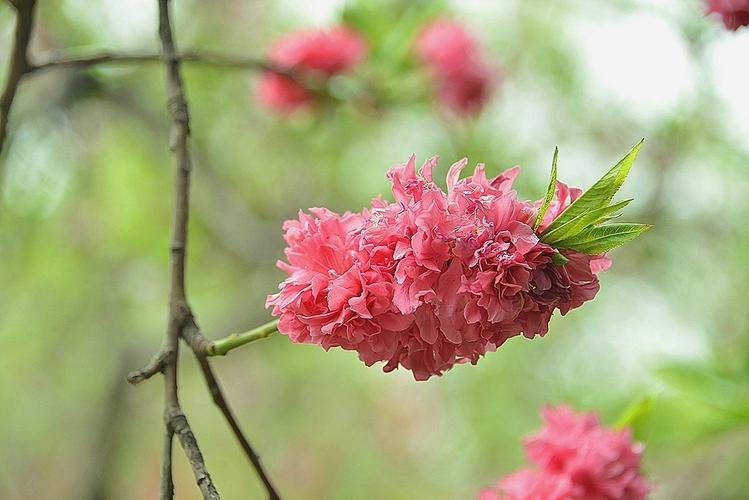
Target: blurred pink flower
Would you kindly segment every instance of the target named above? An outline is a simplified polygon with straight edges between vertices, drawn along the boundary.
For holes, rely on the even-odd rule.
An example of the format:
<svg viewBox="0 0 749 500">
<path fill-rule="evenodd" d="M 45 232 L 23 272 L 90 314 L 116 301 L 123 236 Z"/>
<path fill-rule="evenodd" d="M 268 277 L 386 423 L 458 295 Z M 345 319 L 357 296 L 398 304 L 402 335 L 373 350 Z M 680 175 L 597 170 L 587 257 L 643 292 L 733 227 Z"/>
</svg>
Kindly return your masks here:
<svg viewBox="0 0 749 500">
<path fill-rule="evenodd" d="M 740 26 L 749 26 L 749 0 L 707 0 L 707 6 L 708 12 L 719 14 L 722 18 L 724 25 L 731 30 L 737 30 Z"/>
<path fill-rule="evenodd" d="M 436 81 L 438 97 L 444 105 L 457 114 L 462 115 L 476 114 L 480 111 L 491 96 L 498 77 L 484 60 L 476 42 L 460 23 L 445 19 L 438 19 L 426 26 L 422 31 L 416 42 L 416 52 L 420 59 L 427 65 Z"/>
<path fill-rule="evenodd" d="M 286 68 L 297 69 L 297 68 L 315 70 L 329 76 L 350 70 L 362 59 L 366 51 L 366 44 L 360 35 L 349 28 L 341 27 L 335 27 L 328 30 L 315 30 L 296 32 L 278 40 L 271 49 L 269 55 L 270 61 Z"/>
<path fill-rule="evenodd" d="M 283 69 L 325 78 L 349 71 L 360 62 L 366 52 L 366 44 L 361 36 L 348 28 L 336 27 L 328 30 L 314 30 L 292 33 L 278 40 L 271 48 L 268 55 L 268 61 Z M 311 103 L 314 97 L 311 91 L 289 77 L 270 71 L 265 71 L 258 84 L 258 97 L 261 103 L 276 110 L 290 111 Z"/>
<path fill-rule="evenodd" d="M 562 405 L 555 408 L 545 407 L 543 411 L 546 426 L 525 441 L 526 452 L 529 460 L 539 469 L 522 469 L 499 481 L 496 487 L 480 492 L 479 500 L 643 500 L 652 488 L 641 473 L 640 466 L 643 446 L 632 441 L 630 431 L 626 429 L 616 430 L 601 426 L 597 416 L 593 413 L 576 414 L 571 408 Z"/>
<path fill-rule="evenodd" d="M 541 473 L 526 469 L 522 469 L 502 479 L 494 488 L 485 489 L 479 493 L 478 500 L 577 500 L 578 497 L 569 496 L 569 479 L 563 476 Z M 595 500 L 591 498 L 585 497 L 585 500 Z"/>
<path fill-rule="evenodd" d="M 289 276 L 280 284 L 280 292 L 268 297 L 267 304 L 280 319 L 278 328 L 294 341 L 320 344 L 323 348 L 340 347 L 358 352 L 360 359 L 368 365 L 385 361 L 384 372 L 401 366 L 412 371 L 417 381 L 441 374 L 458 362 L 476 363 L 482 355 L 521 333 L 529 338 L 546 333 L 552 312 L 557 309 L 563 314 L 593 298 L 600 287 L 592 269 L 597 257 L 565 251 L 569 262 L 562 267 L 551 263 L 555 249 L 541 242 L 532 227 L 536 211 L 535 204 L 519 200 L 511 185 L 519 172 L 518 166 L 488 180 L 480 163 L 471 177 L 459 179 L 467 159 L 452 164 L 447 177 L 447 193 L 434 184 L 431 173 L 438 159 L 428 159 L 417 174 L 413 155 L 406 164 L 393 166 L 388 173 L 395 202 L 373 199 L 370 209 L 341 215 L 319 207 L 284 224 L 287 261 L 278 264 Z"/>
<path fill-rule="evenodd" d="M 263 74 L 258 82 L 257 93 L 259 101 L 265 106 L 279 111 L 289 112 L 306 106 L 313 101 L 313 93 L 309 90 L 288 77 L 280 74 L 268 71 Z"/>
</svg>

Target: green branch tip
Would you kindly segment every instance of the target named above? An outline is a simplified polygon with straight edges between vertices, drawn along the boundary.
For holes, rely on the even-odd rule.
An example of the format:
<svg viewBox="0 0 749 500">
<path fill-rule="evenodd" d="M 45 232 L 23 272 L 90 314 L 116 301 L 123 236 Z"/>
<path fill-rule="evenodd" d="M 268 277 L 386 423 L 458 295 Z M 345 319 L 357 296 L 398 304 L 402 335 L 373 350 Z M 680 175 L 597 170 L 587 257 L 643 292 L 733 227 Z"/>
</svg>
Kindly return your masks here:
<svg viewBox="0 0 749 500">
<path fill-rule="evenodd" d="M 206 353 L 209 356 L 221 356 L 226 355 L 229 351 L 247 344 L 267 337 L 278 331 L 278 320 L 273 320 L 269 322 L 252 329 L 245 332 L 232 334 L 222 339 L 215 341 L 207 348 Z"/>
</svg>

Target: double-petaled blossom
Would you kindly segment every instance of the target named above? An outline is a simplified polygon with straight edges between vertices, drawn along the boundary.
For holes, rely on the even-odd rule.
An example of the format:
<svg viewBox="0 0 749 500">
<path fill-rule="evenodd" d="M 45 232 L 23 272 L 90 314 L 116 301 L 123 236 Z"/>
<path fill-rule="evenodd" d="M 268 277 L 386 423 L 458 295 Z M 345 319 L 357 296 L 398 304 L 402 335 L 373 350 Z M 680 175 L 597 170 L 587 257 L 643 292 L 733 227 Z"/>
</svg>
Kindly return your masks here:
<svg viewBox="0 0 749 500">
<path fill-rule="evenodd" d="M 382 361 L 386 372 L 401 366 L 412 371 L 417 381 L 441 374 L 458 362 L 476 363 L 482 355 L 521 333 L 528 338 L 547 333 L 551 314 L 557 309 L 563 314 L 593 298 L 600 287 L 594 272 L 603 267 L 595 263 L 608 259 L 565 250 L 568 262 L 562 266 L 551 261 L 557 250 L 542 242 L 532 228 L 537 204 L 519 200 L 512 186 L 520 167 L 513 168 L 490 180 L 480 163 L 471 177 L 459 179 L 467 160 L 458 161 L 449 169 L 446 193 L 433 182 L 432 171 L 438 159 L 427 159 L 417 175 L 414 156 L 405 164 L 394 166 L 388 173 L 395 201 L 390 203 L 378 197 L 360 213 L 339 214 L 317 207 L 284 224 L 287 261 L 278 264 L 288 275 L 277 294 L 268 297 L 267 304 L 279 318 L 279 329 L 293 340 L 356 351 L 367 366 Z M 554 206 L 557 213 L 570 203 L 569 188 L 559 182 Z"/>
<path fill-rule="evenodd" d="M 723 22 L 726 28 L 732 30 L 736 30 L 742 26 L 749 26 L 749 0 L 707 0 L 707 8 L 708 12 L 715 13 L 721 16 Z"/>
<path fill-rule="evenodd" d="M 522 469 L 499 481 L 496 487 L 482 491 L 479 495 L 479 500 L 643 500 L 651 489 L 640 469 L 643 446 L 632 441 L 631 434 L 627 429 L 615 430 L 602 426 L 594 413 L 578 414 L 566 406 L 544 408 L 543 413 L 545 425 L 539 432 L 526 440 L 525 445 L 527 457 L 537 467 Z"/>
<path fill-rule="evenodd" d="M 366 53 L 366 45 L 363 38 L 349 28 L 337 27 L 326 30 L 312 30 L 293 33 L 277 41 L 271 48 L 268 55 L 269 62 L 288 72 L 300 77 L 328 78 L 334 75 L 347 72 L 359 63 Z M 271 108 L 281 111 L 289 111 L 306 106 L 315 100 L 313 92 L 296 80 L 279 72 L 265 71 L 258 84 L 258 97 L 261 103 Z"/>
<path fill-rule="evenodd" d="M 449 109 L 460 115 L 469 115 L 479 112 L 491 96 L 497 79 L 497 74 L 485 61 L 478 44 L 462 25 L 454 21 L 445 19 L 438 19 L 425 26 L 416 42 L 416 51 L 419 58 L 429 69 L 436 83 L 439 100 Z"/>
</svg>

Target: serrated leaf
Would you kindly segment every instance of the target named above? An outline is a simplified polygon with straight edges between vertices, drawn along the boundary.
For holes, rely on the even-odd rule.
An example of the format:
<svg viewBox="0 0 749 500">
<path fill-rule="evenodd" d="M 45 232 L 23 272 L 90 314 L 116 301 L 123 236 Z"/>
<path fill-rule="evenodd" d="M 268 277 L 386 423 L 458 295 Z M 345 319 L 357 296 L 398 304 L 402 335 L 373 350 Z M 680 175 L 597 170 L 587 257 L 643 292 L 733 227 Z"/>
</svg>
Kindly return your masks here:
<svg viewBox="0 0 749 500">
<path fill-rule="evenodd" d="M 573 236 L 574 222 L 582 215 L 592 210 L 596 210 L 608 205 L 625 180 L 642 145 L 644 140 L 637 143 L 620 161 L 570 205 L 545 229 L 541 236 L 541 240 L 545 242 L 561 240 Z"/>
<path fill-rule="evenodd" d="M 559 252 L 556 252 L 552 255 L 551 260 L 552 258 L 552 263 L 558 266 L 561 266 L 565 264 L 569 261 L 569 259 Z"/>
<path fill-rule="evenodd" d="M 594 223 L 594 225 L 601 225 L 618 218 L 621 217 L 622 213 L 616 213 L 614 214 L 605 216 L 601 218 Z"/>
<path fill-rule="evenodd" d="M 587 228 L 605 221 L 607 217 L 628 205 L 633 199 L 630 198 L 616 203 L 583 213 L 578 216 L 567 224 L 564 232 L 569 234 L 566 238 L 556 237 L 559 235 L 554 235 L 545 239 L 544 242 L 551 245 L 559 246 L 561 242 L 574 238 L 582 231 Z"/>
<path fill-rule="evenodd" d="M 619 223 L 590 227 L 582 231 L 572 238 L 559 242 L 555 246 L 559 248 L 566 248 L 575 250 L 579 252 L 594 255 L 602 254 L 627 242 L 632 240 L 645 231 L 649 230 L 653 226 L 646 224 Z"/>
<path fill-rule="evenodd" d="M 555 147 L 552 163 L 552 167 L 550 179 L 541 207 L 539 209 L 533 228 L 534 231 L 538 229 L 542 221 L 544 216 L 548 209 L 556 191 L 557 169 L 558 151 L 558 147 Z"/>
</svg>

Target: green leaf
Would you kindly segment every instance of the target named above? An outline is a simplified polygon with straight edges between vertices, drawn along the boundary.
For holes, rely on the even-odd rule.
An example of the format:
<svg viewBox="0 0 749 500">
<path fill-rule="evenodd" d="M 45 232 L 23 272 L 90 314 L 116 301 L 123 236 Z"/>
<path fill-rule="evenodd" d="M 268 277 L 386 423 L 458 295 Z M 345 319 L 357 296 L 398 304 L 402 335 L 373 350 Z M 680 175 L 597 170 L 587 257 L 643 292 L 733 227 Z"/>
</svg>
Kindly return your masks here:
<svg viewBox="0 0 749 500">
<path fill-rule="evenodd" d="M 569 261 L 569 259 L 559 252 L 555 252 L 552 256 L 552 263 L 558 266 L 561 266 L 565 264 Z"/>
<path fill-rule="evenodd" d="M 533 228 L 534 231 L 538 229 L 542 221 L 544 216 L 548 209 L 555 193 L 556 188 L 557 172 L 558 147 L 555 147 L 552 163 L 551 175 L 544 199 L 540 208 L 539 209 Z"/>
<path fill-rule="evenodd" d="M 604 223 L 610 220 L 620 217 L 622 213 L 615 213 L 619 210 L 625 207 L 634 200 L 630 198 L 609 205 L 605 211 L 606 215 L 601 216 L 591 224 L 595 225 L 599 225 Z"/>
<path fill-rule="evenodd" d="M 615 428 L 634 427 L 646 416 L 651 412 L 653 405 L 653 399 L 650 397 L 644 397 L 628 406 L 617 419 L 614 425 Z"/>
<path fill-rule="evenodd" d="M 570 235 L 564 238 L 560 237 L 552 237 L 544 240 L 544 242 L 558 246 L 563 242 L 573 238 L 586 228 L 606 221 L 610 216 L 626 206 L 634 199 L 630 198 L 597 209 L 582 213 L 568 223 L 565 227 L 565 232 Z"/>
<path fill-rule="evenodd" d="M 649 230 L 652 226 L 648 224 L 617 223 L 601 226 L 590 227 L 582 231 L 572 238 L 556 243 L 556 247 L 572 249 L 583 253 L 595 255 L 604 253 L 635 238 L 645 231 Z"/>
<path fill-rule="evenodd" d="M 572 231 L 579 227 L 575 222 L 580 217 L 590 211 L 599 209 L 608 205 L 615 194 L 620 188 L 627 176 L 644 140 L 642 140 L 637 144 L 622 159 L 592 186 L 562 212 L 541 235 L 541 240 L 548 243 L 559 241 L 576 235 Z"/>
<path fill-rule="evenodd" d="M 616 214 L 609 215 L 602 217 L 593 224 L 595 225 L 601 225 L 618 218 L 623 214 L 619 213 L 614 213 Z"/>
</svg>

